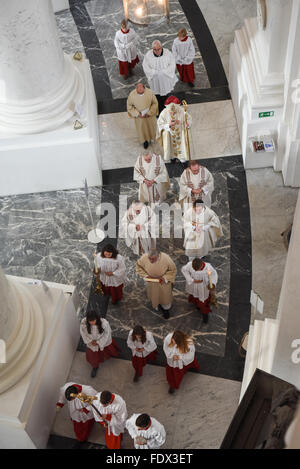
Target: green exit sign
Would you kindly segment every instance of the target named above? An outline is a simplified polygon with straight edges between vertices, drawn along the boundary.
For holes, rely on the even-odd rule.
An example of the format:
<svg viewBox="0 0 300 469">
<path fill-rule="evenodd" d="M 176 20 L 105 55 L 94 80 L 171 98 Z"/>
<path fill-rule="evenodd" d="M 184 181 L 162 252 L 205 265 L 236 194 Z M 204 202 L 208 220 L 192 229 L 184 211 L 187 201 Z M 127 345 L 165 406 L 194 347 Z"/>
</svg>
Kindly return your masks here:
<svg viewBox="0 0 300 469">
<path fill-rule="evenodd" d="M 274 111 L 269 111 L 265 112 L 260 112 L 259 114 L 259 118 L 267 117 L 271 117 L 274 116 Z"/>
</svg>

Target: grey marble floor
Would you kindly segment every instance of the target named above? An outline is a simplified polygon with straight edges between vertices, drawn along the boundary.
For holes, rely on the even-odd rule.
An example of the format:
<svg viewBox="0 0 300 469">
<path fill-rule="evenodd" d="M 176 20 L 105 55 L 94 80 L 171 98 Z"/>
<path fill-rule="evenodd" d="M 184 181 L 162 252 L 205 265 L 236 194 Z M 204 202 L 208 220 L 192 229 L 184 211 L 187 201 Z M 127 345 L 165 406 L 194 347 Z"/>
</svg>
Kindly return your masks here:
<svg viewBox="0 0 300 469">
<path fill-rule="evenodd" d="M 144 375 L 138 383 L 132 383 L 134 372 L 130 361 L 112 359 L 102 364 L 95 379 L 90 378 L 90 367 L 87 363 L 83 352 L 76 352 L 68 380 L 93 386 L 96 390 L 101 391 L 108 389 L 122 396 L 126 400 L 128 414 L 146 412 L 153 416 L 165 426 L 167 437 L 163 449 L 218 449 L 237 407 L 238 403 L 241 384 L 239 382 L 210 377 L 189 372 L 185 376 L 180 389 L 173 395 L 168 395 L 168 386 L 165 376 L 165 368 L 149 365 L 144 369 Z M 63 408 L 57 415 L 52 430 L 53 434 L 74 438 L 73 427 L 68 415 L 67 408 Z M 104 432 L 100 425 L 95 425 L 88 441 L 105 445 Z M 132 449 L 133 445 L 129 434 L 125 432 L 122 447 L 126 449 Z"/>
<path fill-rule="evenodd" d="M 292 222 L 298 195 L 298 188 L 284 187 L 281 173 L 275 173 L 272 168 L 265 168 L 263 169 L 255 169 L 246 171 L 251 216 L 252 246 L 252 287 L 255 292 L 258 293 L 264 302 L 264 308 L 263 315 L 256 313 L 255 319 L 262 319 L 266 317 L 275 318 L 276 316 L 287 253 L 281 233 L 287 229 Z"/>
</svg>

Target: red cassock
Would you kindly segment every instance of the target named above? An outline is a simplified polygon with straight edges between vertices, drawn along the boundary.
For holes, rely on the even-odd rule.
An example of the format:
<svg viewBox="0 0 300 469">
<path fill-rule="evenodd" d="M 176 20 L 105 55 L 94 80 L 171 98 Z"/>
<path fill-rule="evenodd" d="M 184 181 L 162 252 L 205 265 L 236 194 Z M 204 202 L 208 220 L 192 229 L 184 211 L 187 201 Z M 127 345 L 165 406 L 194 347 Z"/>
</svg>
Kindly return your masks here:
<svg viewBox="0 0 300 469">
<path fill-rule="evenodd" d="M 120 75 L 123 75 L 128 76 L 130 69 L 132 69 L 136 66 L 135 65 L 139 63 L 139 59 L 138 56 L 131 62 L 127 62 L 118 60 L 119 65 L 119 69 Z"/>
<path fill-rule="evenodd" d="M 174 389 L 178 389 L 185 374 L 189 369 L 194 368 L 200 371 L 200 367 L 195 357 L 193 361 L 188 365 L 183 367 L 182 369 L 171 367 L 167 364 L 166 367 L 166 375 L 169 386 Z"/>
<path fill-rule="evenodd" d="M 118 357 L 119 355 L 120 349 L 116 343 L 114 339 L 112 339 L 112 343 L 103 349 L 103 351 L 99 350 L 95 352 L 93 351 L 88 347 L 86 347 L 86 360 L 90 363 L 93 368 L 98 368 L 99 364 L 112 357 Z"/>
<path fill-rule="evenodd" d="M 110 286 L 105 286 L 101 281 L 101 285 L 105 295 L 107 295 L 111 296 L 112 300 L 112 304 L 115 304 L 122 299 L 123 295 L 123 284 L 119 285 L 118 287 Z"/>
<path fill-rule="evenodd" d="M 200 298 L 195 298 L 194 296 L 190 294 L 188 298 L 188 300 L 189 302 L 194 304 L 200 309 L 202 314 L 208 314 L 212 311 L 210 307 L 210 303 L 211 299 L 210 294 L 209 297 L 203 302 L 202 302 L 198 299 Z"/>
<path fill-rule="evenodd" d="M 142 357 L 132 356 L 132 364 L 138 376 L 142 376 L 143 372 L 143 367 L 149 362 L 153 362 L 156 360 L 157 354 L 157 350 L 152 351 L 154 352 L 149 353 L 146 357 Z"/>
<path fill-rule="evenodd" d="M 192 62 L 191 64 L 187 65 L 182 65 L 176 64 L 176 66 L 180 76 L 180 80 L 187 83 L 193 83 L 195 80 L 194 63 Z M 188 38 L 188 36 L 186 36 L 186 37 L 182 42 L 186 41 Z"/>
<path fill-rule="evenodd" d="M 121 447 L 122 439 L 123 435 L 121 432 L 119 436 L 115 436 L 112 432 L 108 433 L 108 428 L 106 428 L 105 439 L 107 448 L 110 449 L 120 449 Z M 113 415 L 109 414 L 104 415 L 102 414 L 105 419 L 105 420 L 110 421 L 112 416 Z M 98 422 L 103 426 L 106 424 L 103 422 Z"/>
<path fill-rule="evenodd" d="M 87 440 L 90 433 L 93 427 L 94 423 L 94 419 L 90 419 L 85 422 L 78 422 L 73 420 L 72 419 L 73 423 L 74 432 L 78 441 L 82 442 Z M 88 413 L 89 412 L 85 409 L 81 410 L 86 413 Z"/>
</svg>

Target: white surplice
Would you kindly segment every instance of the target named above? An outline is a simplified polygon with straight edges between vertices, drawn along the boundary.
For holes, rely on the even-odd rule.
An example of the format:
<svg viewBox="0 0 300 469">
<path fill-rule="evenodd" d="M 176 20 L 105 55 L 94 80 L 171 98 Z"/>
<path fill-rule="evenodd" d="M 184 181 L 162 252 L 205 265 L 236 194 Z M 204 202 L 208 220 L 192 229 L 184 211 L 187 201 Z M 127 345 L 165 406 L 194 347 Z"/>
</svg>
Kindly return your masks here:
<svg viewBox="0 0 300 469">
<path fill-rule="evenodd" d="M 104 407 L 100 402 L 101 392 L 97 394 L 97 400 L 93 401 L 93 404 L 102 415 L 110 414 L 112 416 L 110 421 L 106 423 L 108 423 L 108 436 L 111 433 L 116 436 L 118 436 L 124 432 L 125 424 L 128 415 L 125 400 L 120 396 L 114 393 L 114 399 L 112 403 Z M 94 417 L 96 421 L 101 421 L 101 418 L 97 412 L 93 408 Z"/>
<path fill-rule="evenodd" d="M 173 333 L 169 333 L 164 340 L 163 349 L 167 359 L 167 362 L 170 367 L 176 368 L 183 369 L 183 367 L 188 365 L 194 361 L 195 355 L 195 347 L 192 341 L 190 339 L 189 345 L 189 349 L 187 353 L 181 353 L 177 347 L 177 345 L 171 346 L 170 345 Z M 174 361 L 173 356 L 177 355 L 179 359 Z"/>
<path fill-rule="evenodd" d="M 156 449 L 162 446 L 166 439 L 166 433 L 163 425 L 154 418 L 150 416 L 151 420 L 151 426 L 147 429 L 139 430 L 135 423 L 137 418 L 142 414 L 133 414 L 126 422 L 126 428 L 133 439 L 134 439 L 134 445 L 136 449 Z M 135 440 L 138 437 L 143 437 L 147 442 L 143 445 L 139 445 Z"/>
<path fill-rule="evenodd" d="M 75 385 L 79 387 L 78 391 L 87 395 L 94 396 L 99 392 L 89 386 L 79 384 L 72 382 L 67 382 L 64 386 L 60 388 L 60 392 L 59 399 L 57 403 L 60 407 L 64 406 L 67 402 L 71 420 L 78 422 L 86 423 L 85 422 L 94 418 L 94 415 L 90 405 L 81 401 L 80 399 L 76 398 L 71 401 L 68 401 L 65 396 L 65 392 L 68 387 Z M 85 411 L 82 410 L 85 409 Z M 88 411 L 88 413 L 85 412 Z"/>
<path fill-rule="evenodd" d="M 190 262 L 181 268 L 182 272 L 186 280 L 186 292 L 194 296 L 194 298 L 198 298 L 203 303 L 209 296 L 210 292 L 208 288 L 209 284 L 209 276 L 208 272 L 210 272 L 211 281 L 213 285 L 217 285 L 218 275 L 216 271 L 210 263 L 205 262 L 205 267 L 201 270 L 195 271 L 192 266 L 192 260 Z M 203 281 L 200 283 L 194 283 L 194 280 L 198 280 Z"/>
<path fill-rule="evenodd" d="M 187 257 L 202 257 L 208 254 L 209 251 L 215 246 L 217 239 L 223 235 L 222 228 L 218 217 L 213 210 L 203 205 L 201 214 L 197 214 L 194 208 L 192 207 L 185 211 L 183 217 L 183 222 L 185 235 L 184 242 Z M 199 232 L 195 231 L 197 226 L 200 230 Z"/>
<path fill-rule="evenodd" d="M 153 335 L 150 331 L 146 331 L 146 342 L 144 343 L 138 340 L 132 341 L 132 336 L 133 328 L 129 333 L 128 337 L 127 342 L 128 347 L 132 350 L 132 354 L 133 356 L 142 357 L 146 357 L 152 352 L 157 349 L 157 346 L 153 337 Z M 135 349 L 138 348 L 144 348 L 144 351 L 140 352 Z"/>
<path fill-rule="evenodd" d="M 143 205 L 143 207 L 138 215 L 131 207 L 127 210 L 122 220 L 120 233 L 121 237 L 125 238 L 126 245 L 131 248 L 134 254 L 140 255 L 149 252 L 150 249 L 155 247 L 156 231 L 156 215 L 150 206 Z M 140 225 L 140 231 L 137 230 L 137 225 Z"/>
<path fill-rule="evenodd" d="M 100 279 L 103 284 L 108 287 L 112 286 L 113 287 L 117 287 L 124 283 L 126 276 L 126 268 L 123 256 L 122 257 L 119 253 L 115 259 L 111 258 L 105 258 L 101 256 L 101 253 L 98 253 L 96 258 L 97 265 L 100 272 Z M 113 272 L 112 276 L 105 275 L 105 272 Z"/>
<path fill-rule="evenodd" d="M 195 50 L 192 39 L 189 36 L 186 41 L 182 41 L 178 38 L 175 39 L 173 43 L 172 50 L 173 56 L 174 54 L 176 64 L 183 65 L 189 65 L 193 62 L 195 55 Z"/>
<path fill-rule="evenodd" d="M 101 318 L 102 327 L 104 331 L 100 335 L 99 330 L 97 325 L 91 325 L 91 333 L 89 334 L 87 329 L 86 318 L 83 318 L 81 322 L 80 329 L 81 336 L 83 340 L 87 347 L 91 349 L 93 352 L 97 352 L 98 350 L 103 351 L 105 347 L 109 346 L 112 342 L 111 328 L 107 320 L 103 318 Z M 93 345 L 91 341 L 96 341 L 98 345 Z"/>
<path fill-rule="evenodd" d="M 133 179 L 139 183 L 139 199 L 141 202 L 160 203 L 165 199 L 167 190 L 170 186 L 168 173 L 166 169 L 164 161 L 160 155 L 153 154 L 151 161 L 149 163 L 144 159 L 143 154 L 139 156 L 135 165 Z M 150 181 L 154 180 L 156 182 L 149 188 L 144 182 L 145 178 Z"/>
<path fill-rule="evenodd" d="M 153 50 L 148 51 L 145 55 L 143 62 L 143 68 L 149 84 L 150 89 L 157 95 L 165 96 L 172 91 L 178 79 L 176 75 L 176 66 L 174 57 L 172 53 L 167 49 L 163 48 L 162 55 L 158 57 L 154 55 Z"/>
<path fill-rule="evenodd" d="M 134 29 L 130 28 L 129 33 L 124 33 L 120 30 L 117 31 L 115 35 L 114 44 L 116 49 L 118 60 L 131 63 L 138 56 L 137 51 L 138 37 Z"/>
<path fill-rule="evenodd" d="M 211 208 L 211 195 L 214 189 L 214 180 L 212 174 L 203 166 L 199 165 L 199 170 L 198 174 L 193 174 L 190 168 L 186 168 L 183 172 L 180 178 L 179 184 L 180 186 L 179 201 L 182 205 L 187 203 L 191 203 L 197 199 L 201 199 L 207 207 Z M 202 189 L 203 192 L 200 194 L 192 194 L 192 189 Z"/>
</svg>

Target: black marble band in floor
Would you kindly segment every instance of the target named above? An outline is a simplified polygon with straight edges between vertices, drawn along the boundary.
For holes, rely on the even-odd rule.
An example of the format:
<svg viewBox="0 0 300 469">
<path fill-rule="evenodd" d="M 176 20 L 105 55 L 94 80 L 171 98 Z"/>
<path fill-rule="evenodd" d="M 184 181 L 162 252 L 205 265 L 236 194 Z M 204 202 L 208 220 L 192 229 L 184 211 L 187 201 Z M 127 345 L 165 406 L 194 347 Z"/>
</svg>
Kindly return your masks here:
<svg viewBox="0 0 300 469">
<path fill-rule="evenodd" d="M 51 450 L 67 450 L 74 449 L 74 446 L 78 443 L 76 439 L 55 435 L 50 435 L 46 449 Z M 76 447 L 76 449 L 103 450 L 107 450 L 106 446 L 104 445 L 99 444 L 91 443 L 87 441 L 81 444 L 80 447 Z"/>
<path fill-rule="evenodd" d="M 224 352 L 214 351 L 207 353 L 198 352 L 197 356 L 200 366 L 200 373 L 235 380 L 242 380 L 244 362 L 238 354 L 238 347 L 243 334 L 248 330 L 250 321 L 250 305 L 249 301 L 251 288 L 251 243 L 250 214 L 245 173 L 241 156 L 210 159 L 201 161 L 215 176 L 222 173 L 226 175 L 228 198 L 230 233 L 230 284 L 228 316 L 226 328 Z M 104 176 L 106 181 L 115 182 L 113 193 L 109 198 L 114 203 L 118 204 L 117 194 L 123 183 L 132 183 L 133 167 L 121 171 L 115 170 L 107 171 Z M 131 353 L 126 346 L 125 333 L 118 332 L 115 338 L 122 350 L 122 354 L 120 358 L 131 359 Z M 103 300 L 94 296 L 92 287 L 90 302 L 103 316 L 106 312 Z M 167 164 L 170 178 L 179 177 L 183 169 L 181 164 Z M 156 365 L 165 366 L 165 358 L 160 344 L 158 357 Z M 104 188 L 111 194 L 112 185 L 108 188 Z M 122 312 L 122 301 L 118 307 Z M 108 241 L 104 240 L 98 249 Z M 109 303 L 108 311 L 112 310 Z M 127 320 L 131 318 L 129 312 Z M 176 327 L 176 321 L 172 324 Z M 212 257 L 209 261 L 214 262 Z"/>
</svg>

